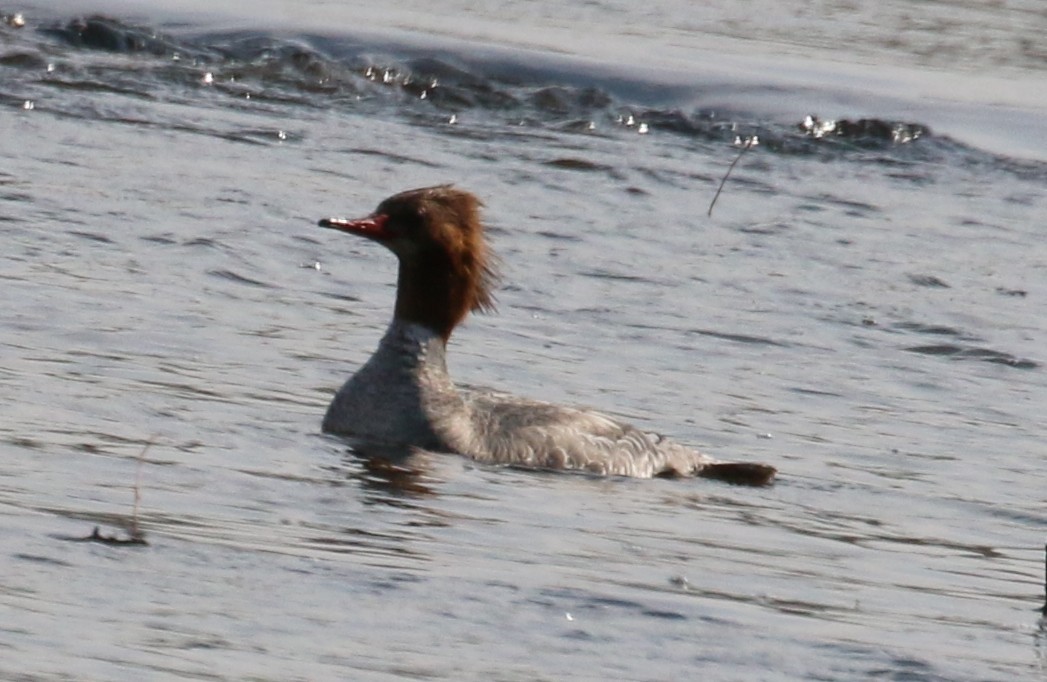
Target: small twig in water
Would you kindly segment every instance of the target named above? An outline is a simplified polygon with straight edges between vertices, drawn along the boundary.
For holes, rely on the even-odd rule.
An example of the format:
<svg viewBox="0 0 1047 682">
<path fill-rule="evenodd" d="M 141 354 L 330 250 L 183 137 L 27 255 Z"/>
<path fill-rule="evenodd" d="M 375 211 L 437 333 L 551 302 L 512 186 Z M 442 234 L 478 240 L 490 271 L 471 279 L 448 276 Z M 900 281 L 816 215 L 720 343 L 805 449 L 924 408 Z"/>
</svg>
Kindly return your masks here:
<svg viewBox="0 0 1047 682">
<path fill-rule="evenodd" d="M 75 541 L 95 542 L 112 545 L 148 545 L 139 525 L 139 511 L 141 496 L 140 488 L 141 472 L 145 459 L 145 455 L 156 439 L 155 434 L 146 443 L 138 455 L 138 462 L 133 490 L 134 496 L 132 515 L 129 524 L 127 537 L 122 537 L 116 534 L 107 535 L 102 533 L 99 527 L 95 526 L 91 534 L 85 537 L 65 538 Z"/>
<path fill-rule="evenodd" d="M 131 539 L 142 540 L 143 536 L 139 528 L 139 510 L 141 497 L 140 490 L 141 473 L 147 451 L 154 443 L 156 437 L 154 434 L 147 442 L 139 454 L 134 486 L 134 496 L 133 509 L 129 532 Z"/>
<path fill-rule="evenodd" d="M 1045 544 L 1045 580 L 1044 584 L 1045 596 L 1045 601 L 1044 605 L 1042 609 L 1042 613 L 1047 617 L 1047 544 Z"/>
<path fill-rule="evenodd" d="M 115 534 L 109 535 L 102 534 L 99 527 L 95 526 L 90 536 L 79 538 L 63 538 L 75 541 L 96 542 L 109 545 L 148 545 L 148 542 L 141 536 L 135 536 L 121 537 Z"/>
<path fill-rule="evenodd" d="M 735 159 L 733 160 L 724 176 L 710 204 L 708 211 L 707 216 L 711 218 L 713 208 L 728 178 L 736 165 L 746 151 L 759 144 L 758 136 L 747 137 L 743 142 L 740 138 L 736 138 L 735 144 L 740 144 L 741 148 Z"/>
</svg>

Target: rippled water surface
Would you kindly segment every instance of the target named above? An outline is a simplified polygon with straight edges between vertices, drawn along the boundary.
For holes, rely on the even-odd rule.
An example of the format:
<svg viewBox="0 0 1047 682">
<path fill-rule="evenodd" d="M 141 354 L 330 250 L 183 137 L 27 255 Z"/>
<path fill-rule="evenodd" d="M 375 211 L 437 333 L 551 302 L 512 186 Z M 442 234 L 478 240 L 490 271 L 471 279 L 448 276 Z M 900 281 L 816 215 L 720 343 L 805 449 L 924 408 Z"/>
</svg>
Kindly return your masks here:
<svg viewBox="0 0 1047 682">
<path fill-rule="evenodd" d="M 384 13 L 315 0 L 260 3 L 255 14 L 212 17 L 188 1 L 161 13 L 141 4 L 0 7 L 0 272 L 5 304 L 0 371 L 0 678 L 16 680 L 622 679 L 1035 680 L 1047 673 L 1047 637 L 1041 617 L 1046 519 L 1047 148 L 1042 39 L 1047 17 L 1038 3 L 796 3 L 794 8 L 711 4 L 700 18 L 675 3 L 420 3 Z M 450 180 L 481 195 L 503 272 L 498 315 L 472 318 L 452 341 L 452 370 L 460 381 L 611 411 L 726 458 L 773 462 L 782 474 L 773 488 L 749 490 L 706 481 L 630 481 L 478 467 L 449 454 L 397 469 L 364 460 L 318 427 L 333 390 L 373 351 L 391 312 L 396 263 L 379 247 L 314 227 L 322 215 L 362 215 L 393 191 Z M 127 537 L 137 480 L 144 546 L 83 540 L 98 526 L 103 536 Z M 753 136 L 711 214 L 708 206 L 729 165 Z"/>
</svg>

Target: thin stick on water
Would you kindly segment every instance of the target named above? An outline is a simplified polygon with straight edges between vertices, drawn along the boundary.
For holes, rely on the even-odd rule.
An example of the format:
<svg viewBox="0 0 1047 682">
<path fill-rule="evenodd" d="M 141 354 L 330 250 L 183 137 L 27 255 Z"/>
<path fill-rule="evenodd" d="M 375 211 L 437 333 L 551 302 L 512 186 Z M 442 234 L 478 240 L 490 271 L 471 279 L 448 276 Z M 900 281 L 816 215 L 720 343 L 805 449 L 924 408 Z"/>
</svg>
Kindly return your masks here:
<svg viewBox="0 0 1047 682">
<path fill-rule="evenodd" d="M 711 217 L 713 208 L 724 187 L 727 180 L 734 168 L 741 158 L 744 153 L 759 143 L 758 137 L 754 135 L 745 139 L 737 156 L 731 163 L 720 184 L 710 204 L 707 214 L 708 217 Z"/>
<path fill-rule="evenodd" d="M 130 535 L 132 539 L 140 539 L 142 536 L 139 527 L 139 510 L 141 497 L 140 488 L 141 473 L 147 451 L 154 443 L 156 439 L 156 435 L 152 435 L 146 443 L 138 456 L 138 461 L 133 491 L 134 495 L 133 509 L 130 527 Z"/>
</svg>

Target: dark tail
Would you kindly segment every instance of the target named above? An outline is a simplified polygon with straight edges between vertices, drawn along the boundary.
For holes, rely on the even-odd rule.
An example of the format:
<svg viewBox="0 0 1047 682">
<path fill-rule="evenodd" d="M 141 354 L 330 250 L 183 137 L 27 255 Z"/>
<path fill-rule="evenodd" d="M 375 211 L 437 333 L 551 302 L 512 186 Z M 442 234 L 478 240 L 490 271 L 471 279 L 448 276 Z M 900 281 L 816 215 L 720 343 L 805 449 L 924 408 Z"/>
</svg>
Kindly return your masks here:
<svg viewBox="0 0 1047 682">
<path fill-rule="evenodd" d="M 733 463 L 725 462 L 706 465 L 696 474 L 700 477 L 723 481 L 731 484 L 751 486 L 762 486 L 771 485 L 778 471 L 770 465 L 755 463 Z"/>
</svg>

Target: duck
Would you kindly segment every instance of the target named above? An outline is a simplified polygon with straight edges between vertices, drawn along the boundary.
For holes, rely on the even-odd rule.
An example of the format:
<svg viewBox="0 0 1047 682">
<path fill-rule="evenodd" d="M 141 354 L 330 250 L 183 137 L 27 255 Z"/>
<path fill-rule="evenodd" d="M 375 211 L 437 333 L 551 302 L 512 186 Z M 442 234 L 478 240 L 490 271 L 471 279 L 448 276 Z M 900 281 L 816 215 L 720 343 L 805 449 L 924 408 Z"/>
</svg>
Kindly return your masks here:
<svg viewBox="0 0 1047 682">
<path fill-rule="evenodd" d="M 379 243 L 394 254 L 399 262 L 393 317 L 373 354 L 338 390 L 323 417 L 322 431 L 359 443 L 462 455 L 478 463 L 529 469 L 582 472 L 593 475 L 644 478 L 709 478 L 742 485 L 764 486 L 776 479 L 776 467 L 757 462 L 721 462 L 691 447 L 592 409 L 553 404 L 487 389 L 456 385 L 447 368 L 448 344 L 454 331 L 472 312 L 493 312 L 497 259 L 488 242 L 481 216 L 482 202 L 470 192 L 448 184 L 402 191 L 381 201 L 374 211 L 362 218 L 323 218 L 318 225 Z"/>
</svg>

